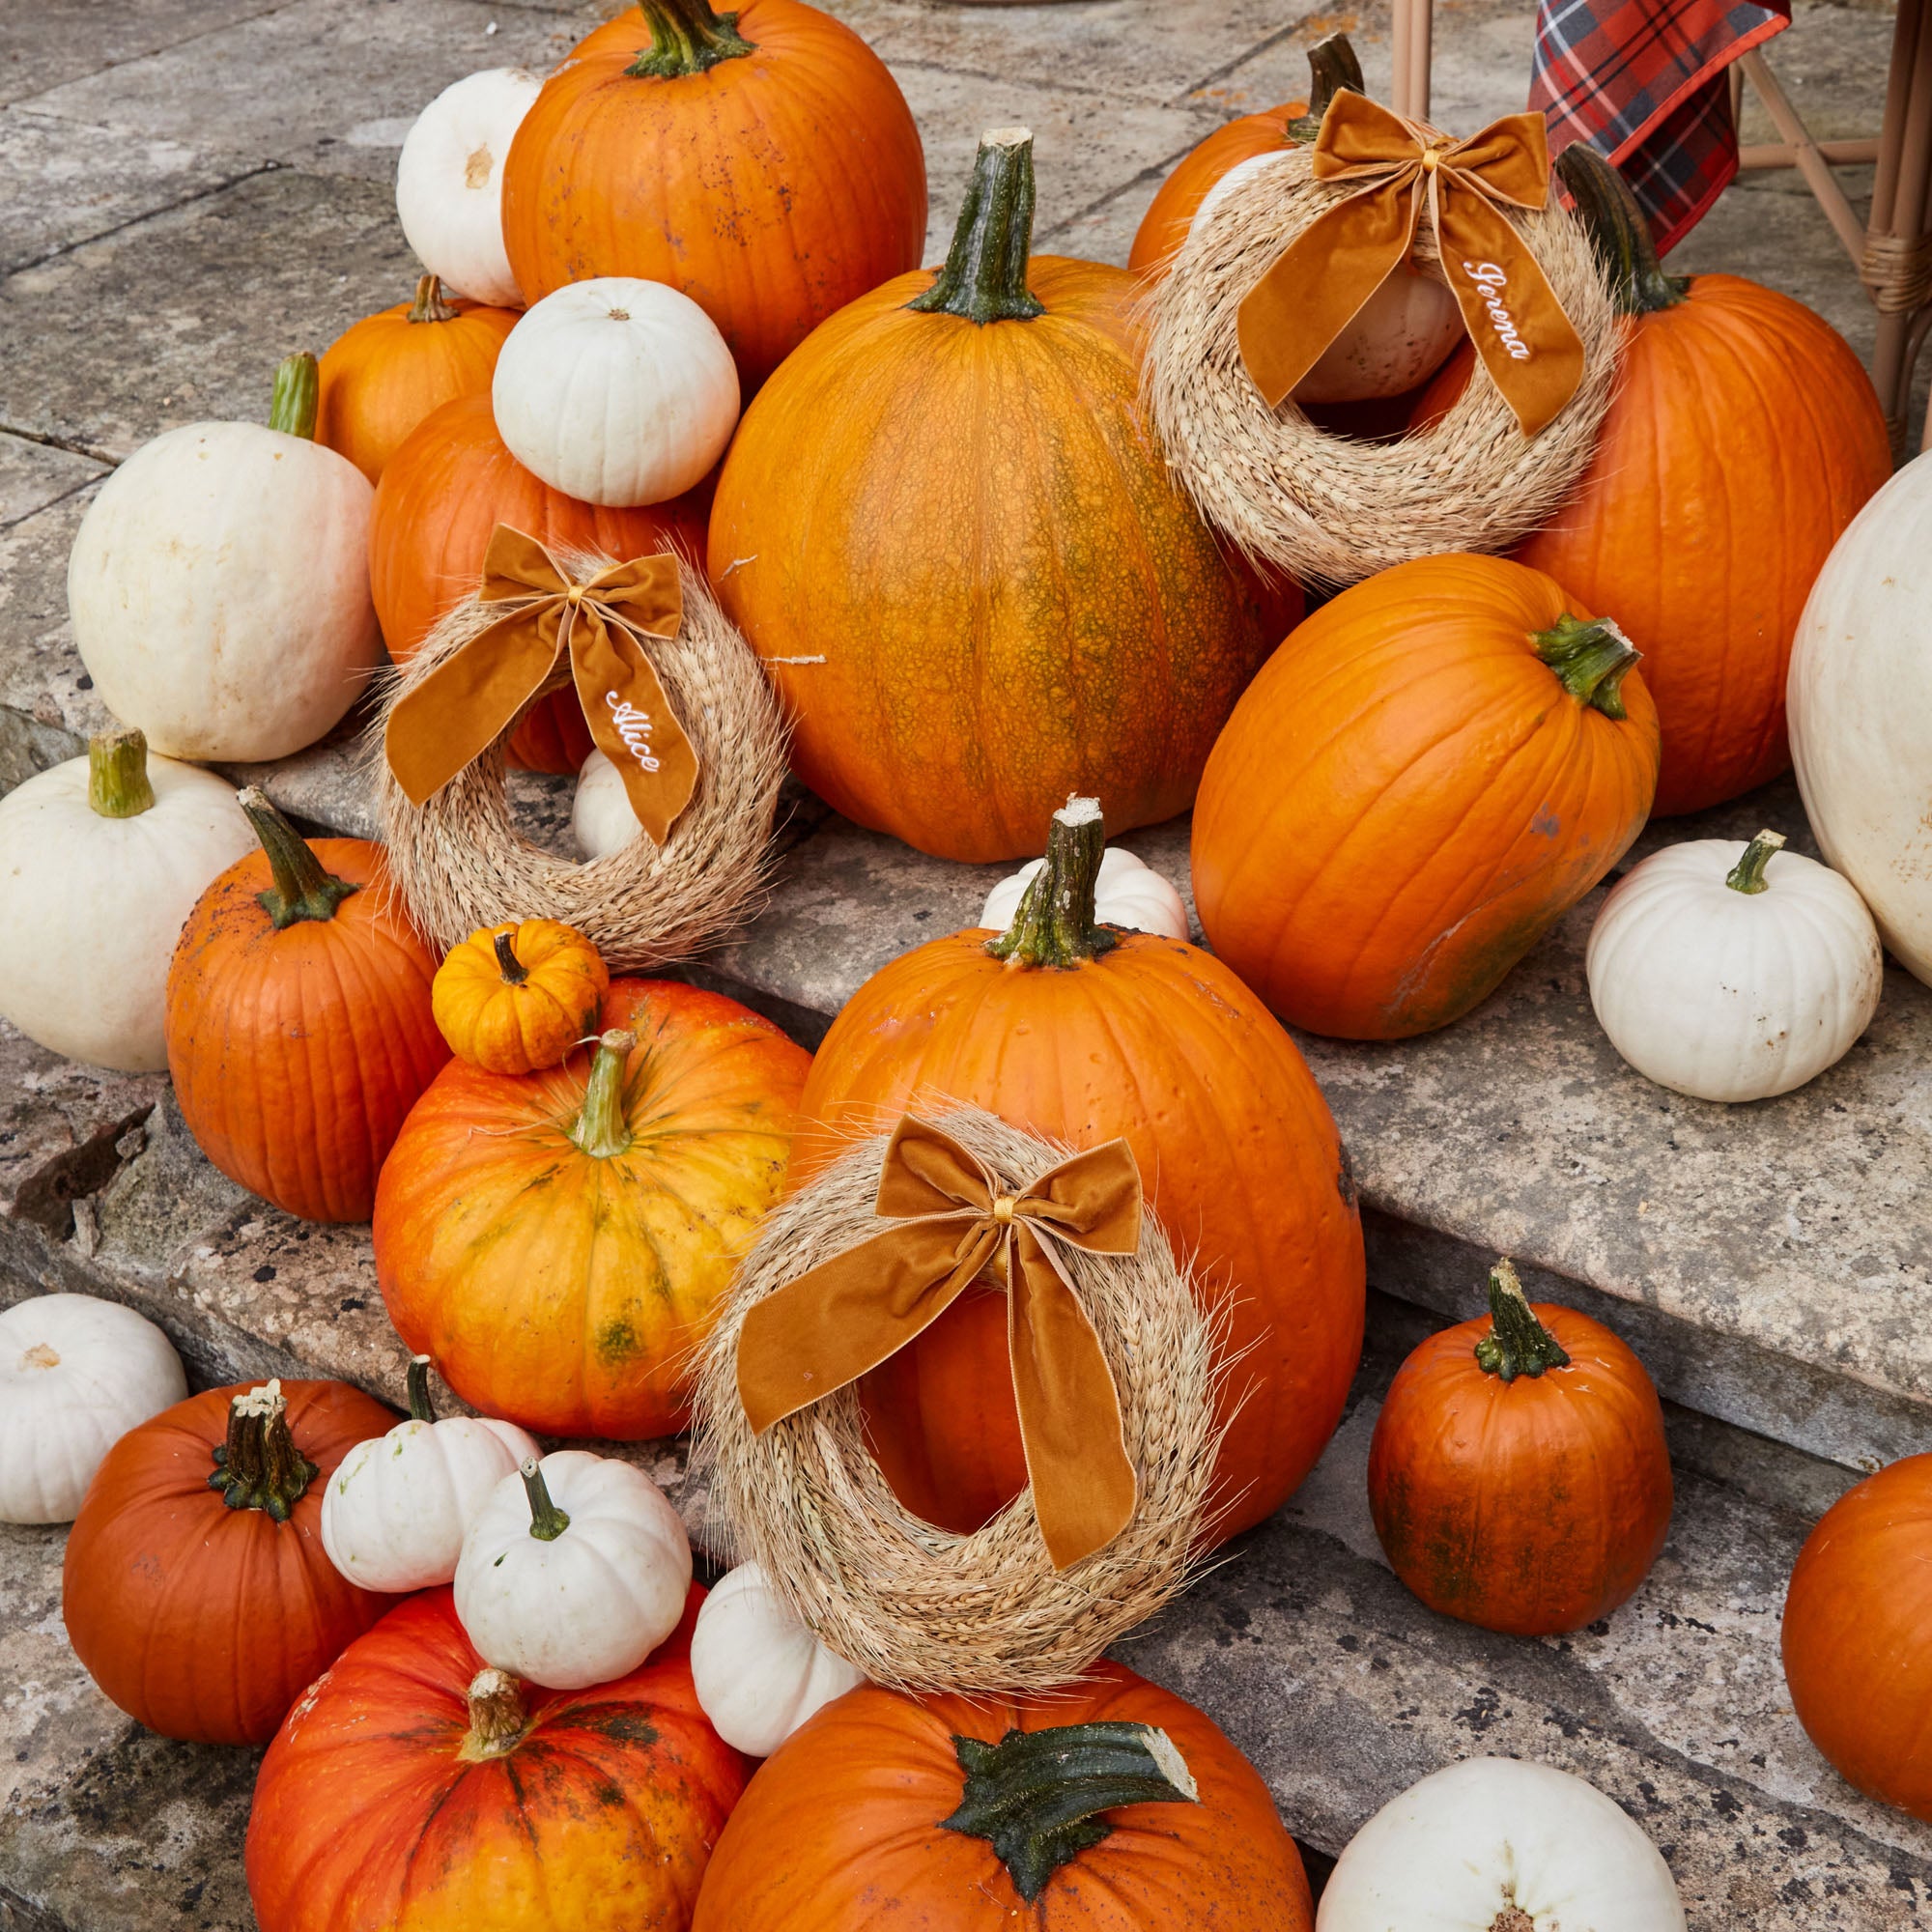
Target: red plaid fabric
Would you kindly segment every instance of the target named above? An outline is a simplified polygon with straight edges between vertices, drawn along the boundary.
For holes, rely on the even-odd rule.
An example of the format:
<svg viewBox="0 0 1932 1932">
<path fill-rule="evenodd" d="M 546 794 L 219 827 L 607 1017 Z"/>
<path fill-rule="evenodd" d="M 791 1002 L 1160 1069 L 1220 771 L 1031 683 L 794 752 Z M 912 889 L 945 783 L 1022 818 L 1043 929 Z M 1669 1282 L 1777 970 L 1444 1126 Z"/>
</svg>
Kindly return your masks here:
<svg viewBox="0 0 1932 1932">
<path fill-rule="evenodd" d="M 1578 139 L 1590 143 L 1619 167 L 1648 215 L 1660 252 L 1669 249 L 1699 220 L 1738 170 L 1737 139 L 1723 70 L 1729 62 L 1789 25 L 1791 0 L 1540 0 L 1529 104 L 1547 115 L 1552 156 Z"/>
</svg>

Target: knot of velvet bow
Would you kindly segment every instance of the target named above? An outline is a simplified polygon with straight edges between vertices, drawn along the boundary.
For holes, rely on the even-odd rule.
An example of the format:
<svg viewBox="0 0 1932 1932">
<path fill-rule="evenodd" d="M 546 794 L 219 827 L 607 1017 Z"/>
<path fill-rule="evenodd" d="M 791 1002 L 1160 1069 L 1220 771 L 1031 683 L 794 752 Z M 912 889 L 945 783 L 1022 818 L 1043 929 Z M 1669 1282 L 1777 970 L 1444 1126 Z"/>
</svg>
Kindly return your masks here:
<svg viewBox="0 0 1932 1932">
<path fill-rule="evenodd" d="M 384 734 L 387 763 L 406 796 L 419 806 L 466 768 L 510 724 L 565 659 L 592 739 L 619 772 L 633 811 L 651 839 L 661 845 L 696 789 L 699 763 L 645 649 L 644 638 L 673 639 L 683 618 L 677 559 L 668 553 L 609 565 L 580 584 L 535 538 L 498 524 L 487 549 L 480 600 L 508 607 L 503 614 L 394 702 Z"/>
<path fill-rule="evenodd" d="M 1426 193 L 1440 251 L 1440 267 L 1476 350 L 1526 436 L 1537 435 L 1566 407 L 1585 373 L 1584 347 L 1529 246 L 1504 209 L 1541 210 L 1547 203 L 1549 173 L 1545 122 L 1534 112 L 1500 118 L 1468 139 L 1454 142 L 1349 90 L 1341 90 L 1325 112 L 1311 158 L 1315 180 L 1360 184 L 1303 231 L 1241 302 L 1236 326 L 1243 363 L 1271 410 L 1293 389 L 1386 279 L 1410 255 Z"/>
<path fill-rule="evenodd" d="M 1041 1535 L 1056 1569 L 1065 1570 L 1109 1544 L 1132 1519 L 1138 1485 L 1124 1444 L 1118 1392 L 1100 1342 L 1056 1250 L 1064 1244 L 1101 1256 L 1137 1253 L 1142 1228 L 1142 1188 L 1136 1161 L 1124 1139 L 1069 1156 L 1014 1194 L 1004 1194 L 975 1155 L 932 1123 L 907 1115 L 888 1147 L 873 1211 L 892 1226 L 790 1281 L 749 1311 L 737 1347 L 737 1384 L 748 1418 L 756 1434 L 864 1376 L 912 1342 L 984 1272 L 1007 1292 L 1009 1358 L 1021 1437 Z"/>
</svg>

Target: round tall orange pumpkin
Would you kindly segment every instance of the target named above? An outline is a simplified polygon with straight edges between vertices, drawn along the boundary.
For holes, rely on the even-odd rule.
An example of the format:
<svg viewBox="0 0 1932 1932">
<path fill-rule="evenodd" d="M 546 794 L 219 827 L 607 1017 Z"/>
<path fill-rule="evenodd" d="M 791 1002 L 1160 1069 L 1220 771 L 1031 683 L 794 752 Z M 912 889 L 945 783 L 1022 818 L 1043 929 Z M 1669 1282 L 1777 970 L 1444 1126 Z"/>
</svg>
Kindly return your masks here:
<svg viewBox="0 0 1932 1932">
<path fill-rule="evenodd" d="M 378 489 L 370 524 L 370 577 L 373 601 L 390 656 L 407 663 L 440 618 L 478 586 L 491 533 L 499 523 L 522 531 L 554 550 L 591 549 L 624 561 L 674 547 L 696 563 L 703 554 L 708 498 L 702 488 L 660 504 L 623 508 L 597 507 L 553 490 L 516 461 L 497 434 L 488 391 L 446 403 L 425 418 L 398 447 Z M 511 762 L 546 772 L 575 772 L 594 748 L 576 695 L 569 689 L 543 699 L 514 734 L 508 748 Z"/>
<path fill-rule="evenodd" d="M 710 529 L 711 573 L 724 606 L 765 662 L 794 724 L 793 766 L 839 812 L 939 857 L 984 862 L 1031 853 L 1046 815 L 1071 791 L 1097 794 L 1117 829 L 1156 822 L 1187 808 L 1212 738 L 1239 692 L 1300 608 L 1298 590 L 1274 598 L 1223 551 L 1171 480 L 1140 405 L 1134 277 L 1117 268 L 1028 254 L 1035 191 L 1030 135 L 1007 131 L 983 141 L 947 265 L 880 287 L 818 328 L 747 412 L 721 476 Z"/>
<path fill-rule="evenodd" d="M 850 1139 L 906 1112 L 960 1100 L 1073 1146 L 1130 1141 L 1155 1210 L 1223 1330 L 1232 1375 L 1222 1396 L 1227 1432 L 1218 1465 L 1216 1533 L 1230 1535 L 1272 1513 L 1313 1465 L 1338 1421 L 1359 1356 L 1364 1321 L 1364 1257 L 1358 1213 L 1331 1114 L 1293 1040 L 1225 965 L 1188 943 L 1095 925 L 1094 892 L 1104 834 L 1088 801 L 1055 814 L 1045 862 L 1006 936 L 972 930 L 927 943 L 876 972 L 843 1008 L 811 1065 L 793 1161 L 794 1183 L 821 1170 Z M 895 1490 L 915 1512 L 956 1531 L 978 1528 L 1026 1485 L 1012 1393 L 1003 1298 L 989 1288 L 963 1295 L 936 1323 L 860 1384 L 874 1450 Z"/>
<path fill-rule="evenodd" d="M 1291 635 L 1242 697 L 1208 762 L 1191 831 L 1193 878 L 1200 920 L 1218 955 L 1290 1023 L 1345 1038 L 1396 1039 L 1447 1024 L 1481 1003 L 1558 917 L 1603 878 L 1642 829 L 1656 785 L 1657 713 L 1634 667 L 1638 654 L 1611 622 L 1591 620 L 1551 578 L 1501 558 L 1461 554 L 1409 561 L 1341 593 Z"/>
<path fill-rule="evenodd" d="M 554 1068 L 516 1077 L 451 1062 L 412 1113 L 383 1172 L 372 1227 L 379 1283 L 396 1330 L 473 1406 L 544 1435 L 639 1439 L 670 1435 L 688 1421 L 692 1356 L 709 1331 L 738 1257 L 783 1184 L 795 1112 L 810 1058 L 769 1022 L 724 997 L 673 982 L 617 978 L 603 997 L 603 1042 Z"/>
<path fill-rule="evenodd" d="M 849 27 L 799 0 L 751 0 L 722 15 L 705 0 L 648 0 L 590 37 L 549 79 L 518 129 L 503 167 L 503 233 L 516 281 L 530 303 L 569 282 L 607 274 L 656 280 L 679 289 L 705 309 L 730 347 L 750 395 L 817 323 L 869 289 L 918 265 L 925 239 L 926 186 L 923 148 L 910 109 L 886 66 Z"/>
</svg>

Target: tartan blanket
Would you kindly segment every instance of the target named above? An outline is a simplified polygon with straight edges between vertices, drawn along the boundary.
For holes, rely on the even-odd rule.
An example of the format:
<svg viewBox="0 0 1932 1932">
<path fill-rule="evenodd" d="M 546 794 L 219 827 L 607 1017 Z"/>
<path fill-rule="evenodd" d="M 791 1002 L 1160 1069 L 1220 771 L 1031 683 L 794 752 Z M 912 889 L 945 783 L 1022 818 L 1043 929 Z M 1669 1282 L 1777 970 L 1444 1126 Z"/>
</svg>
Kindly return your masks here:
<svg viewBox="0 0 1932 1932">
<path fill-rule="evenodd" d="M 1648 217 L 1660 251 L 1667 251 L 1692 228 L 1738 171 L 1738 146 L 1724 67 L 1790 24 L 1790 0 L 1540 0 L 1529 105 L 1546 113 L 1552 156 L 1574 141 L 1587 141 L 1619 167 Z"/>
</svg>

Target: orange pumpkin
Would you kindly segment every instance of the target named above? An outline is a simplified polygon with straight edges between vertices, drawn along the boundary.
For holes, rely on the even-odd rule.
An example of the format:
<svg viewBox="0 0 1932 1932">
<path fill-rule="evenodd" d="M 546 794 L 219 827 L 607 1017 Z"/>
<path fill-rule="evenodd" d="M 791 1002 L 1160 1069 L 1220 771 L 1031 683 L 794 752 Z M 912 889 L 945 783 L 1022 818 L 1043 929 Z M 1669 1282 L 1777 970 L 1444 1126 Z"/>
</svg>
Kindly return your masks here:
<svg viewBox="0 0 1932 1932">
<path fill-rule="evenodd" d="M 1641 215 L 1617 173 L 1582 144 L 1565 152 L 1558 168 L 1591 224 L 1625 320 L 1620 383 L 1591 465 L 1559 513 L 1516 553 L 1593 609 L 1612 611 L 1639 649 L 1662 726 L 1662 759 L 1655 809 L 1660 814 L 1695 811 L 1758 787 L 1790 766 L 1784 690 L 1797 625 L 1812 584 L 1840 533 L 1892 471 L 1888 431 L 1869 377 L 1833 327 L 1794 298 L 1733 275 L 1665 276 Z"/>
<path fill-rule="evenodd" d="M 407 662 L 441 616 L 478 587 L 490 536 L 498 523 L 517 528 L 554 550 L 586 549 L 603 552 L 621 561 L 675 548 L 694 560 L 702 557 L 708 499 L 702 489 L 661 504 L 625 508 L 595 507 L 551 489 L 516 461 L 497 433 L 490 398 L 487 393 L 458 399 L 432 412 L 399 446 L 378 488 L 370 524 L 370 588 L 385 642 L 396 663 Z M 545 772 L 576 772 L 594 747 L 575 693 L 567 689 L 542 700 L 509 741 L 510 762 Z"/>
<path fill-rule="evenodd" d="M 1140 411 L 1133 276 L 1100 264 L 1027 256 L 1034 194 L 1030 136 L 985 141 L 945 270 L 899 278 L 857 301 L 815 332 L 747 412 L 721 476 L 710 530 L 711 572 L 725 607 L 765 661 L 793 721 L 792 763 L 803 781 L 843 814 L 939 857 L 988 862 L 1032 852 L 1041 823 L 1069 791 L 1098 794 L 1118 829 L 1161 821 L 1188 806 L 1213 736 L 1247 679 L 1300 609 L 1298 590 L 1271 598 L 1219 545 L 1169 479 L 1161 451 Z"/>
<path fill-rule="evenodd" d="M 1855 1486 L 1825 1514 L 1806 1540 L 1792 1574 L 1782 1623 L 1782 1659 L 1793 1704 L 1806 1734 L 1840 1774 L 1866 1795 L 1932 1823 L 1932 1751 L 1925 1718 L 1932 1701 L 1932 1455 L 1919 1454 L 1894 1463 Z"/>
<path fill-rule="evenodd" d="M 519 128 L 503 167 L 503 233 L 511 268 L 529 302 L 569 282 L 603 275 L 636 276 L 675 286 L 704 307 L 730 346 L 749 396 L 818 322 L 867 291 L 920 263 L 926 220 L 925 160 L 913 116 L 888 69 L 847 26 L 799 0 L 748 0 L 734 13 L 715 14 L 708 0 L 648 0 L 592 35 L 547 82 Z"/>
<path fill-rule="evenodd" d="M 822 1709 L 765 1761 L 718 1842 L 699 1897 L 692 1932 L 1210 1932 L 1210 1928 L 1310 1932 L 1315 1920 L 1300 1858 L 1260 1776 L 1205 1713 L 1117 1663 L 1105 1661 L 1063 1692 L 1025 1700 L 909 1696 L 865 1685 Z"/>
<path fill-rule="evenodd" d="M 375 484 L 396 448 L 426 415 L 452 398 L 489 392 L 497 354 L 518 318 L 516 311 L 443 298 L 435 274 L 421 276 L 413 298 L 354 324 L 321 357 L 316 440 L 347 457 Z"/>
<path fill-rule="evenodd" d="M 1234 1370 L 1225 1389 L 1216 1530 L 1229 1535 L 1271 1514 L 1313 1465 L 1338 1420 L 1361 1351 L 1365 1268 L 1359 1217 L 1330 1112 L 1292 1039 L 1224 964 L 1186 943 L 1094 925 L 1094 883 L 1104 837 L 1096 814 L 1069 808 L 1054 817 L 1046 861 L 1004 938 L 974 930 L 925 944 L 878 971 L 845 1005 L 815 1058 L 805 1090 L 792 1178 L 801 1182 L 827 1164 L 849 1139 L 911 1109 L 962 1100 L 1076 1147 L 1127 1137 L 1157 1212 L 1219 1323 Z M 978 1528 L 1026 1485 L 1011 1382 L 1002 1296 L 974 1291 L 860 1385 L 874 1451 L 895 1491 L 914 1511 L 955 1531 Z"/>
<path fill-rule="evenodd" d="M 465 1064 L 493 1073 L 518 1075 L 555 1066 L 596 1025 L 600 1003 L 609 984 L 609 973 L 595 946 L 573 927 L 551 920 L 533 920 L 480 930 L 450 952 L 437 973 L 432 989 L 434 1016 L 454 1055 Z"/>
<path fill-rule="evenodd" d="M 1430 1608 L 1492 1631 L 1535 1636 L 1576 1631 L 1607 1615 L 1635 1592 L 1664 1545 L 1674 1494 L 1661 1407 L 1654 1386 L 1633 1351 L 1604 1325 L 1562 1306 L 1527 1303 L 1511 1265 L 1503 1261 L 1490 1275 L 1491 1314 L 1443 1330 L 1417 1347 L 1401 1368 L 1378 1416 L 1368 1466 L 1369 1498 L 1378 1535 L 1397 1576 Z"/>
<path fill-rule="evenodd" d="M 353 839 L 303 840 L 261 792 L 250 788 L 241 801 L 265 848 L 221 873 L 190 912 L 170 964 L 164 1004 L 168 1064 L 181 1115 L 203 1152 L 228 1177 L 291 1213 L 316 1221 L 363 1221 L 372 1213 L 379 1171 L 410 1110 L 450 1055 L 431 1011 L 436 958 L 399 909 L 380 845 Z"/>
<path fill-rule="evenodd" d="M 1643 827 L 1655 786 L 1659 736 L 1655 709 L 1634 667 L 1638 655 L 1612 623 L 1592 621 L 1551 578 L 1501 558 L 1458 554 L 1400 564 L 1343 592 L 1292 634 L 1245 694 L 1208 760 L 1192 827 L 1192 868 L 1199 918 L 1218 955 L 1290 1023 L 1340 1037 L 1392 1039 L 1444 1026 L 1479 1005 L 1552 923 L 1604 877 Z"/>
<path fill-rule="evenodd" d="M 705 1592 L 694 1584 L 680 1627 L 633 1673 L 582 1690 L 549 1691 L 487 1667 L 463 1632 L 446 1586 L 405 1601 L 340 1657 L 274 1738 L 258 1776 L 244 1851 L 248 1888 L 262 1932 L 497 1932 L 510 1927 L 622 1932 L 687 1927 L 709 1856 L 748 1778 L 750 1763 L 719 1739 L 697 1705 L 689 1660 L 691 1631 Z"/>
<path fill-rule="evenodd" d="M 385 1434 L 396 1419 L 382 1404 L 338 1381 L 294 1381 L 217 1388 L 174 1406 L 121 1436 L 98 1470 L 68 1541 L 63 1574 L 63 1616 L 75 1653 L 107 1697 L 144 1725 L 167 1737 L 201 1743 L 258 1745 L 269 1739 L 301 1690 L 387 1608 L 391 1599 L 352 1586 L 336 1570 L 324 1548 L 319 1524 L 327 1481 L 354 1444 Z"/>
<path fill-rule="evenodd" d="M 478 1409 L 546 1435 L 638 1439 L 671 1435 L 688 1421 L 692 1355 L 708 1333 L 737 1260 L 783 1182 L 794 1115 L 810 1058 L 767 1021 L 722 996 L 672 982 L 616 979 L 604 998 L 602 1044 L 550 1070 L 516 1078 L 451 1062 L 412 1113 L 384 1170 L 373 1225 L 378 1279 L 395 1327 L 412 1350 L 430 1355 L 450 1387 Z"/>
</svg>

